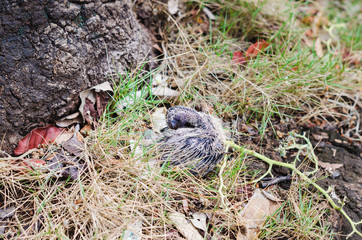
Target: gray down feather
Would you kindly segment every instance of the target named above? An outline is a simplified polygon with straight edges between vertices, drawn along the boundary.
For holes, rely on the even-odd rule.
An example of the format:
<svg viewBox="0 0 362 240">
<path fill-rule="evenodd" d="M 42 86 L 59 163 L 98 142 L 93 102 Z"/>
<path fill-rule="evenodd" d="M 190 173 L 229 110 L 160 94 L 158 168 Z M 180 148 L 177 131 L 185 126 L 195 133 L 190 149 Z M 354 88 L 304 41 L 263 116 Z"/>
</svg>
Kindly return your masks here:
<svg viewBox="0 0 362 240">
<path fill-rule="evenodd" d="M 163 131 L 163 135 L 159 141 L 160 152 L 163 160 L 170 162 L 171 165 L 190 168 L 191 173 L 200 177 L 204 176 L 215 167 L 215 165 L 224 157 L 224 140 L 225 138 L 222 129 L 222 125 L 220 120 L 212 116 L 202 113 L 186 107 L 176 106 L 171 108 L 167 112 L 166 119 L 168 127 Z"/>
</svg>

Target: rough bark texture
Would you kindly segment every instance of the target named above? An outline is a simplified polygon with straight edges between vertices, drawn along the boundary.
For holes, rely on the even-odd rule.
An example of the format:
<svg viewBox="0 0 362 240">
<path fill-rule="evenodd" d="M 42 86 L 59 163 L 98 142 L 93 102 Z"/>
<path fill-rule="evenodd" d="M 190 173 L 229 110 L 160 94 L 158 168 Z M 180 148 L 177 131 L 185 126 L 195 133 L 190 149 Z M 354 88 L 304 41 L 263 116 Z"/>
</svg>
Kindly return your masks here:
<svg viewBox="0 0 362 240">
<path fill-rule="evenodd" d="M 141 61 L 149 60 L 152 45 L 147 32 L 137 21 L 127 1 L 83 0 L 39 0 L 35 1 L 19 0 L 1 0 L 0 5 L 0 136 L 3 140 L 0 149 L 8 151 L 12 150 L 20 137 L 36 126 L 40 126 L 59 118 L 75 110 L 79 104 L 78 96 L 79 92 L 106 80 L 108 75 L 115 69 L 122 71 Z"/>
</svg>

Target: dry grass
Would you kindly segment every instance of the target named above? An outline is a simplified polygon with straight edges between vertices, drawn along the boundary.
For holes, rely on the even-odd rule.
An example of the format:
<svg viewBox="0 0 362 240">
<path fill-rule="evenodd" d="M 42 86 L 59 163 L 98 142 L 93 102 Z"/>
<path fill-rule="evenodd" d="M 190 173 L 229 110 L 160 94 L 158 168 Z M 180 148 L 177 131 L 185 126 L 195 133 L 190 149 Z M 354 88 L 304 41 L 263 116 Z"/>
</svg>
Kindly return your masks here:
<svg viewBox="0 0 362 240">
<path fill-rule="evenodd" d="M 226 162 L 221 176 L 219 167 L 205 179 L 199 179 L 180 169 L 171 169 L 163 168 L 158 165 L 149 168 L 150 155 L 137 156 L 129 149 L 129 140 L 136 137 L 136 131 L 128 134 L 123 133 L 140 126 L 140 120 L 125 124 L 121 121 L 108 127 L 100 126 L 98 131 L 92 132 L 85 142 L 87 149 L 84 156 L 88 167 L 78 181 L 55 178 L 53 173 L 45 173 L 41 171 L 23 171 L 10 160 L 1 162 L 0 169 L 0 178 L 2 183 L 0 187 L 2 199 L 5 206 L 13 206 L 17 208 L 16 219 L 12 219 L 7 223 L 20 239 L 118 239 L 122 237 L 126 229 L 136 222 L 142 222 L 142 239 L 165 239 L 168 235 L 172 240 L 180 237 L 172 232 L 174 228 L 172 223 L 168 219 L 168 215 L 174 211 L 185 212 L 203 212 L 211 215 L 208 236 L 220 239 L 234 239 L 239 231 L 243 231 L 243 226 L 238 223 L 238 213 L 252 194 L 254 186 L 249 184 L 250 179 L 256 174 L 247 169 L 250 159 L 235 153 L 233 158 Z M 299 190 L 297 185 L 290 189 L 289 197 L 296 205 L 301 201 L 293 199 Z M 315 233 L 319 240 L 326 234 L 322 229 Z M 301 230 L 300 237 L 310 233 Z M 288 228 L 293 231 L 293 223 L 289 222 Z M 311 226 L 318 225 L 319 221 L 315 219 Z M 224 187 L 220 190 L 221 180 Z M 318 210 L 314 214 L 322 214 Z M 311 194 L 308 199 L 314 199 Z M 311 212 L 302 212 L 307 215 Z M 139 112 L 145 111 L 144 107 Z"/>
<path fill-rule="evenodd" d="M 269 239 L 282 239 L 288 235 L 288 239 L 333 239 L 334 234 L 331 231 L 328 225 L 329 208 L 327 202 L 325 202 L 321 196 L 317 196 L 312 192 L 311 192 L 304 186 L 293 182 L 289 191 L 285 193 L 288 196 L 282 207 L 269 218 L 264 227 L 260 238 Z M 297 192 L 296 189 L 300 189 Z"/>
<path fill-rule="evenodd" d="M 85 141 L 86 151 L 83 156 L 88 167 L 78 181 L 55 178 L 53 174 L 40 171 L 23 172 L 10 160 L 0 160 L 0 206 L 15 206 L 18 214 L 4 222 L 19 239 L 120 239 L 132 224 L 142 222 L 142 239 L 176 239 L 181 236 L 173 232 L 174 228 L 167 216 L 172 212 L 204 212 L 212 215 L 207 236 L 216 239 L 235 239 L 238 232 L 244 228 L 237 224 L 237 213 L 247 201 L 254 187 L 248 184 L 258 174 L 247 169 L 250 158 L 233 153 L 219 177 L 220 166 L 205 179 L 199 179 L 180 169 L 170 169 L 148 164 L 155 158 L 152 154 L 136 155 L 130 146 L 130 140 L 140 140 L 149 125 L 149 115 L 160 102 L 151 97 L 137 101 L 131 108 L 120 111 L 118 117 L 113 117 L 111 107 L 99 128 L 88 136 Z M 341 94 L 355 98 L 351 90 L 362 73 L 357 69 L 343 72 L 334 66 L 342 64 L 329 54 L 319 59 L 311 49 L 305 48 L 298 37 L 291 37 L 291 26 L 277 19 L 272 19 L 273 26 L 264 21 L 268 17 L 257 13 L 248 26 L 253 29 L 243 28 L 249 34 L 248 38 L 230 38 L 228 34 L 237 37 L 237 28 L 242 22 L 238 22 L 226 32 L 223 26 L 216 28 L 203 28 L 205 23 L 198 24 L 189 17 L 180 20 L 172 19 L 163 35 L 168 37 L 161 44 L 164 56 L 158 72 L 169 77 L 169 84 L 175 84 L 182 95 L 169 104 L 179 104 L 209 110 L 208 106 L 213 106 L 214 112 L 226 122 L 232 123 L 237 117 L 247 121 L 262 120 L 260 132 L 264 132 L 273 117 L 284 119 L 291 115 L 304 115 L 300 121 L 305 121 L 312 117 L 338 116 L 339 112 L 334 111 L 337 102 L 328 101 L 327 95 L 338 102 L 342 102 Z M 283 237 L 298 239 L 328 239 L 328 227 L 324 226 L 326 204 L 322 202 L 311 205 L 321 197 L 308 192 L 303 185 L 294 183 L 285 197 L 286 202 L 282 210 L 274 215 L 265 226 L 262 237 L 269 239 Z M 245 66 L 236 66 L 231 60 L 233 51 L 244 50 L 250 45 L 249 39 L 261 38 L 272 40 L 270 46 Z M 137 73 L 139 69 L 120 81 L 114 101 L 118 101 L 145 82 Z M 232 9 L 238 13 L 256 11 L 255 7 L 243 6 L 242 11 L 233 4 Z M 279 31 L 271 31 L 276 23 Z M 221 179 L 225 187 L 220 192 Z M 350 74 L 346 80 L 345 72 Z"/>
</svg>

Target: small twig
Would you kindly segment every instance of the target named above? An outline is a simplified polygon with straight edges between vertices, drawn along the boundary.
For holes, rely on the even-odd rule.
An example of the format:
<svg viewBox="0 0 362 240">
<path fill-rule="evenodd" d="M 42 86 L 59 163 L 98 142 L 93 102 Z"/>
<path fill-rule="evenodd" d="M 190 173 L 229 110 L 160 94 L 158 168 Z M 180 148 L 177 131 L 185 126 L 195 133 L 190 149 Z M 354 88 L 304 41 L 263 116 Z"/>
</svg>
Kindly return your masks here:
<svg viewBox="0 0 362 240">
<path fill-rule="evenodd" d="M 238 150 L 242 153 L 245 153 L 255 157 L 269 164 L 269 168 L 266 174 L 263 175 L 262 178 L 257 179 L 257 182 L 263 178 L 271 172 L 271 167 L 274 165 L 284 167 L 290 169 L 306 182 L 316 188 L 320 193 L 324 195 L 332 207 L 340 212 L 347 220 L 350 224 L 352 228 L 351 233 L 346 237 L 349 238 L 355 233 L 360 236 L 362 236 L 362 233 L 357 229 L 357 225 L 362 223 L 362 221 L 356 222 L 353 221 L 344 210 L 343 207 L 344 203 L 337 205 L 333 200 L 329 194 L 329 189 L 325 190 L 310 178 L 308 176 L 318 171 L 318 160 L 315 155 L 311 144 L 309 140 L 304 136 L 295 133 L 291 133 L 291 136 L 298 137 L 304 139 L 307 143 L 308 148 L 306 149 L 310 152 L 312 159 L 311 159 L 314 163 L 316 165 L 314 171 L 305 173 L 301 172 L 296 166 L 296 162 L 290 163 L 286 163 L 273 160 L 256 152 L 252 150 L 246 149 L 238 145 L 231 141 L 226 141 L 226 145 Z M 298 145 L 297 145 L 293 144 L 297 147 L 303 147 Z M 290 149 L 291 145 L 286 148 Z"/>
<path fill-rule="evenodd" d="M 0 158 L 0 160 L 21 160 L 25 158 L 26 156 L 35 151 L 39 149 L 33 148 L 35 149 L 31 149 L 26 152 L 23 154 L 17 157 L 13 157 L 8 154 L 7 153 L 8 157 Z"/>
<path fill-rule="evenodd" d="M 223 163 L 220 169 L 219 173 L 220 185 L 218 191 L 220 195 L 221 200 L 221 204 L 224 208 L 225 210 L 229 210 L 228 206 L 225 203 L 225 195 L 223 193 L 223 188 L 225 187 L 223 182 L 223 178 L 222 175 L 224 170 L 226 166 L 227 160 L 227 155 L 225 155 L 225 157 L 223 159 Z M 228 152 L 229 147 L 227 144 L 226 148 L 226 152 Z"/>
<path fill-rule="evenodd" d="M 292 176 L 288 175 L 286 176 L 281 176 L 273 178 L 271 180 L 264 182 L 263 181 L 260 185 L 261 188 L 265 188 L 270 186 L 273 185 L 277 184 L 284 181 L 288 181 L 292 180 Z"/>
<path fill-rule="evenodd" d="M 7 156 L 7 157 L 11 157 L 11 155 L 6 152 L 2 150 L 0 150 L 0 154 L 3 154 Z"/>
</svg>

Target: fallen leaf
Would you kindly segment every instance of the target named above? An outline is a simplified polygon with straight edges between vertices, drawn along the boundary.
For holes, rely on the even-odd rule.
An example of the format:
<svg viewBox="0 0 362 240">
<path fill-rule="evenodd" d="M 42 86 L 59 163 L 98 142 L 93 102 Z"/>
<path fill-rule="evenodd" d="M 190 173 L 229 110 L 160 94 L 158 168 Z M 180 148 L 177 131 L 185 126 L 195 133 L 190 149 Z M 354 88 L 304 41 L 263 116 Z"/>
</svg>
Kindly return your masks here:
<svg viewBox="0 0 362 240">
<path fill-rule="evenodd" d="M 269 46 L 269 42 L 268 44 L 265 40 L 261 40 L 253 44 L 247 49 L 246 54 L 245 52 L 246 57 L 253 57 L 258 55 L 258 53 L 264 51 L 265 48 Z"/>
<path fill-rule="evenodd" d="M 264 223 L 268 216 L 272 214 L 279 208 L 280 204 L 267 198 L 260 189 L 255 189 L 253 196 L 250 199 L 248 203 L 242 211 L 238 213 L 237 218 L 238 225 L 245 226 L 246 233 L 241 235 L 239 239 L 247 240 L 252 239 L 256 239 Z"/>
<path fill-rule="evenodd" d="M 205 213 L 201 213 L 197 212 L 193 214 L 192 215 L 193 219 L 191 219 L 191 223 L 197 228 L 203 230 L 205 233 L 207 230 L 207 222 L 206 224 L 207 217 Z"/>
<path fill-rule="evenodd" d="M 163 86 L 160 86 L 156 88 L 152 88 L 151 90 L 153 94 L 154 95 L 160 97 L 169 99 L 170 98 L 175 98 L 179 96 L 180 94 L 180 92 Z"/>
<path fill-rule="evenodd" d="M 103 114 L 104 113 L 110 99 L 110 95 L 106 92 L 96 92 L 96 108 L 98 116 L 96 117 L 100 118 Z"/>
<path fill-rule="evenodd" d="M 318 161 L 318 166 L 319 166 L 329 172 L 332 172 L 339 168 L 343 167 L 345 165 L 341 164 L 333 164 L 326 162 Z"/>
<path fill-rule="evenodd" d="M 330 138 L 329 137 L 328 133 L 324 132 L 319 132 L 321 133 L 312 133 L 313 138 L 318 141 L 322 140 L 326 140 Z"/>
<path fill-rule="evenodd" d="M 169 0 L 168 3 L 168 10 L 171 15 L 175 14 L 179 11 L 178 6 L 178 0 Z"/>
<path fill-rule="evenodd" d="M 270 200 L 276 202 L 281 202 L 284 200 L 280 199 L 272 194 L 265 190 L 262 190 L 262 193 Z"/>
<path fill-rule="evenodd" d="M 13 206 L 9 206 L 11 207 L 6 207 L 2 209 L 0 209 L 0 219 L 2 220 L 6 218 L 8 218 L 14 215 L 15 213 L 16 208 Z"/>
<path fill-rule="evenodd" d="M 278 130 L 276 130 L 276 135 L 277 133 L 278 138 L 284 138 L 285 135 L 286 134 Z"/>
<path fill-rule="evenodd" d="M 72 137 L 72 138 L 62 144 L 62 146 L 68 153 L 72 154 L 77 157 L 80 157 L 82 154 L 84 150 L 84 144 L 78 140 L 79 139 L 75 136 Z"/>
<path fill-rule="evenodd" d="M 44 144 L 53 143 L 57 138 L 64 130 L 64 128 L 60 128 L 56 127 L 52 124 L 50 124 L 45 127 L 39 127 L 32 130 L 32 131 L 19 141 L 17 148 L 13 151 L 15 155 L 20 155 L 31 149 L 36 148 L 41 144 Z"/>
<path fill-rule="evenodd" d="M 176 88 L 176 87 L 181 88 L 183 88 L 186 84 L 188 80 L 183 78 L 176 78 L 172 81 L 171 86 L 171 87 Z"/>
<path fill-rule="evenodd" d="M 307 29 L 304 33 L 305 36 L 309 38 L 311 38 L 315 35 L 314 34 L 312 29 Z"/>
<path fill-rule="evenodd" d="M 80 163 L 80 158 L 74 156 L 70 156 L 70 154 L 66 154 L 62 148 L 61 151 L 57 154 L 50 160 L 47 163 L 48 168 L 52 171 L 55 176 L 60 177 L 67 177 L 69 176 L 74 180 L 78 179 L 79 176 L 85 168 L 86 165 Z"/>
<path fill-rule="evenodd" d="M 79 131 L 83 134 L 86 134 L 87 135 L 90 131 L 91 133 L 92 127 L 90 124 L 87 124 Z"/>
<path fill-rule="evenodd" d="M 235 64 L 242 65 L 247 63 L 247 59 L 243 56 L 242 52 L 238 51 L 237 51 L 233 53 L 233 57 L 232 59 Z"/>
<path fill-rule="evenodd" d="M 53 156 L 47 163 L 49 169 L 58 177 L 66 177 L 70 176 L 74 180 L 78 178 L 81 172 L 85 169 L 86 165 L 83 160 L 84 145 L 83 142 L 79 141 L 79 136 L 82 136 L 79 132 L 80 127 L 78 123 L 74 128 L 73 136 L 69 140 L 62 143 L 62 149 L 57 151 Z"/>
<path fill-rule="evenodd" d="M 185 215 L 178 212 L 174 212 L 169 215 L 169 218 L 173 223 L 178 230 L 186 239 L 191 240 L 203 240 L 204 238 L 200 235 L 198 231 L 191 223 L 186 220 Z"/>
<path fill-rule="evenodd" d="M 133 157 L 138 158 L 142 157 L 143 155 L 143 151 L 141 147 L 140 146 L 139 141 L 134 140 L 130 140 L 130 146 Z"/>
<path fill-rule="evenodd" d="M 302 39 L 307 46 L 311 48 L 312 46 L 313 48 L 313 41 L 307 37 L 305 36 L 303 36 Z"/>
<path fill-rule="evenodd" d="M 81 123 L 82 121 L 82 115 L 81 117 L 80 112 L 77 112 L 62 118 L 60 120 L 56 121 L 56 125 L 59 127 L 67 127 L 73 124 L 77 123 Z"/>
<path fill-rule="evenodd" d="M 167 82 L 168 78 L 167 76 L 163 76 L 162 74 L 156 74 L 153 79 L 152 84 L 154 86 L 167 86 Z"/>
<path fill-rule="evenodd" d="M 85 99 L 85 104 L 83 108 L 83 114 L 84 120 L 88 123 L 92 124 L 94 126 L 96 125 L 98 118 L 97 112 L 94 103 L 88 98 Z"/>
<path fill-rule="evenodd" d="M 154 112 L 152 113 L 150 118 L 151 120 L 151 125 L 154 132 L 160 133 L 162 129 L 166 128 L 167 126 L 166 119 L 166 115 L 167 109 L 164 107 L 160 108 L 156 108 Z"/>
<path fill-rule="evenodd" d="M 69 130 L 68 131 L 64 131 L 56 138 L 55 143 L 59 144 L 63 144 L 62 143 L 67 141 L 73 137 L 74 134 L 75 133 Z"/>
<path fill-rule="evenodd" d="M 107 104 L 109 99 L 108 92 L 113 92 L 113 90 L 109 82 L 105 82 L 103 83 L 95 86 L 80 93 L 81 104 L 79 108 L 79 111 L 85 121 L 89 122 L 90 121 L 94 124 L 95 124 L 103 113 L 104 109 Z"/>
</svg>

